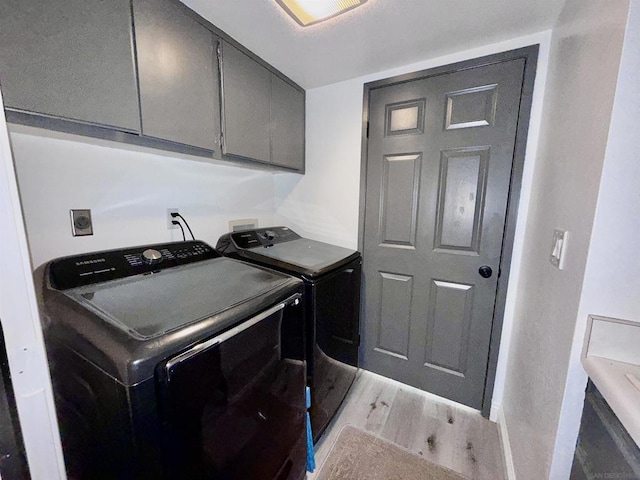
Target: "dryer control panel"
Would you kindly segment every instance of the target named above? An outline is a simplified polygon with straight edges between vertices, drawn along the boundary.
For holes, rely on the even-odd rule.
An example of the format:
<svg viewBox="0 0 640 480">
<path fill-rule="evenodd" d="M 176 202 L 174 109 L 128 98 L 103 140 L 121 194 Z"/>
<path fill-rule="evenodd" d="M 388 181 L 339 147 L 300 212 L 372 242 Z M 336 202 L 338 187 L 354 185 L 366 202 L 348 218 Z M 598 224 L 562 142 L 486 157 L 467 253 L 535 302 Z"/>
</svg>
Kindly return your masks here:
<svg viewBox="0 0 640 480">
<path fill-rule="evenodd" d="M 248 249 L 258 247 L 267 247 L 276 244 L 303 238 L 288 227 L 280 226 L 251 230 L 243 231 L 227 234 L 230 239 L 238 249 Z"/>
<path fill-rule="evenodd" d="M 140 274 L 157 272 L 163 269 L 200 261 L 221 256 L 213 248 L 201 241 L 185 241 L 151 245 L 106 251 L 89 253 L 65 257 L 52 261 L 49 268 L 49 279 L 52 287 L 59 290 L 64 290 L 111 280 L 118 279 Z"/>
</svg>

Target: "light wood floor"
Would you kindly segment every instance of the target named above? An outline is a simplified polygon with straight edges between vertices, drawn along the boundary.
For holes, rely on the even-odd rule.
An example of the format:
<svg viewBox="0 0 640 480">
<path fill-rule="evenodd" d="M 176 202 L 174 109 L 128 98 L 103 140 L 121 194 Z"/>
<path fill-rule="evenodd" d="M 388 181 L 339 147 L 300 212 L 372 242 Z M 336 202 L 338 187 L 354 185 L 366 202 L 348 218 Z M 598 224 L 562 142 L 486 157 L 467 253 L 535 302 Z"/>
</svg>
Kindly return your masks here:
<svg viewBox="0 0 640 480">
<path fill-rule="evenodd" d="M 470 479 L 479 480 L 501 480 L 506 478 L 502 452 L 497 425 L 483 418 L 477 411 L 361 369 L 340 410 L 315 447 L 317 469 L 314 474 L 308 474 L 307 479 L 313 480 L 327 456 L 342 427 L 348 424 L 354 425 L 393 442 L 422 456 L 434 463 L 447 467 Z"/>
</svg>

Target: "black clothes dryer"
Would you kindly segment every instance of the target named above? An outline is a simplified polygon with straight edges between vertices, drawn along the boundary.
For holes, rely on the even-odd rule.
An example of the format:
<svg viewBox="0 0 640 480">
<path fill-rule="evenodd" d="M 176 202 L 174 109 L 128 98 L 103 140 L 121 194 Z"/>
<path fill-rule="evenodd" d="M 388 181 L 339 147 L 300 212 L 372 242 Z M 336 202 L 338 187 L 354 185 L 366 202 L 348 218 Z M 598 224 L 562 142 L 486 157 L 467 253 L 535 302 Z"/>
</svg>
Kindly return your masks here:
<svg viewBox="0 0 640 480">
<path fill-rule="evenodd" d="M 223 255 L 264 266 L 299 277 L 304 281 L 306 313 L 306 348 L 304 354 L 307 361 L 308 380 L 311 388 L 311 420 L 314 442 L 318 440 L 337 411 L 355 378 L 358 363 L 361 273 L 362 260 L 359 252 L 302 237 L 287 227 L 280 226 L 228 233 L 218 239 L 216 250 Z"/>
<path fill-rule="evenodd" d="M 92 253 L 57 259 L 39 268 L 35 275 L 65 460 L 69 478 L 88 479 L 230 479 L 301 480 L 306 472 L 305 362 L 285 357 L 280 344 L 288 333 L 281 326 L 285 315 L 291 325 L 296 317 L 303 324 L 302 281 L 288 275 L 224 258 L 203 242 L 192 241 Z"/>
</svg>

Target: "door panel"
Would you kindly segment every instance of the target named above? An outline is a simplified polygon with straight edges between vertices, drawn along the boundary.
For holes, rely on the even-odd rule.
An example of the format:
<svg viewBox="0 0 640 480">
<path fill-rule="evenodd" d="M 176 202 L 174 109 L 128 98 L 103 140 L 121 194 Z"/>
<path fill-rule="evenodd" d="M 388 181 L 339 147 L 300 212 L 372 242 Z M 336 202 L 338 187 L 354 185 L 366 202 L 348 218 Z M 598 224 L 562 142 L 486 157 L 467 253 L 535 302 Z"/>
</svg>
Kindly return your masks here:
<svg viewBox="0 0 640 480">
<path fill-rule="evenodd" d="M 468 355 L 469 325 L 471 321 L 474 287 L 470 285 L 448 282 L 433 279 L 430 293 L 428 323 L 428 331 L 433 333 L 426 336 L 425 364 L 432 368 L 439 368 L 455 375 L 464 376 Z M 444 343 L 435 340 L 446 337 L 451 341 Z"/>
<path fill-rule="evenodd" d="M 488 146 L 479 148 L 450 150 L 442 152 L 440 162 L 440 171 L 438 191 L 438 206 L 436 220 L 436 237 L 434 247 L 440 251 L 447 250 L 451 253 L 479 254 L 482 214 L 488 169 L 489 150 Z"/>
<path fill-rule="evenodd" d="M 395 104 L 387 105 L 386 110 L 386 135 L 422 134 L 424 130 L 424 117 L 425 99 L 419 99 L 406 102 L 402 102 Z"/>
<path fill-rule="evenodd" d="M 476 408 L 482 405 L 492 321 L 513 157 L 524 66 L 524 59 L 518 59 L 372 89 L 369 98 L 369 130 L 365 206 L 364 251 L 365 305 L 363 363 L 365 368 Z M 480 266 L 490 266 L 496 273 L 487 279 L 478 274 Z"/>
<path fill-rule="evenodd" d="M 411 316 L 410 309 L 412 296 L 413 278 L 409 276 L 380 272 L 380 280 L 381 284 L 379 301 L 380 307 L 380 314 L 378 318 L 378 340 L 376 346 L 378 352 L 407 360 L 409 353 L 409 336 Z"/>
<path fill-rule="evenodd" d="M 418 198 L 421 163 L 421 155 L 393 155 L 384 157 L 383 188 L 381 196 L 382 211 L 380 217 L 380 225 L 379 230 L 381 234 L 380 243 L 388 247 L 400 246 L 406 248 L 414 248 L 416 234 Z"/>
<path fill-rule="evenodd" d="M 496 84 L 478 87 L 447 93 L 447 107 L 445 121 L 445 129 L 450 130 L 462 128 L 468 128 L 480 126 L 488 126 L 494 124 L 497 95 Z"/>
</svg>

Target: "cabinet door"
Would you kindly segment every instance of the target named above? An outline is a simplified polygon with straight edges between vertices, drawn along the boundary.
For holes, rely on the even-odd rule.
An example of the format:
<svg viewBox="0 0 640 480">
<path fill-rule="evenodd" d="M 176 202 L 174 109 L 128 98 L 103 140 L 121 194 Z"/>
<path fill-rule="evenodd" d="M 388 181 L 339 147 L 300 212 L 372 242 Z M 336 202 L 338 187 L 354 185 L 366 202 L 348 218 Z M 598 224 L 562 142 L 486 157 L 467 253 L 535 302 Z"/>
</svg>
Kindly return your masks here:
<svg viewBox="0 0 640 480">
<path fill-rule="evenodd" d="M 212 33 L 188 14 L 182 5 L 172 0 L 133 0 L 136 46 L 138 62 L 142 119 L 142 133 L 149 136 L 211 150 L 217 150 L 219 127 L 217 64 L 214 47 L 214 37 Z"/>
<path fill-rule="evenodd" d="M 639 478 L 637 474 L 640 470 L 640 449 L 593 383 L 589 380 L 587 387 L 578 440 L 575 452 L 571 475 L 571 480 L 608 478 L 615 479 L 632 479 Z"/>
<path fill-rule="evenodd" d="M 273 74 L 272 79 L 271 102 L 271 162 L 276 165 L 304 171 L 305 142 L 305 94 Z"/>
<path fill-rule="evenodd" d="M 38 113 L 131 131 L 139 131 L 139 113 L 131 34 L 131 13 L 129 0 L 75 0 L 53 1 L 31 0 L 3 0 L 0 7 L 0 79 L 7 108 Z"/>
<path fill-rule="evenodd" d="M 223 153 L 227 155 L 239 156 L 264 162 L 270 162 L 270 106 L 271 72 L 255 61 L 228 43 L 222 41 L 222 72 L 223 132 L 224 138 Z"/>
</svg>

